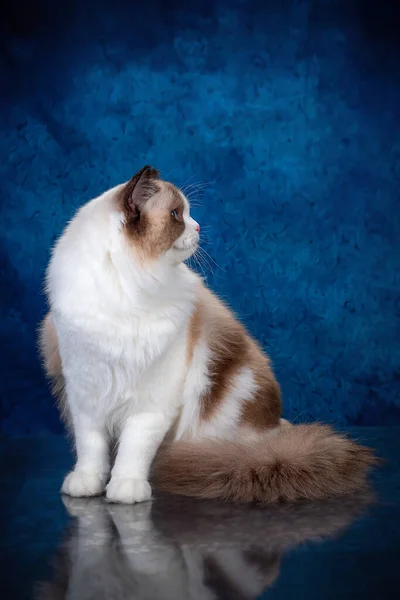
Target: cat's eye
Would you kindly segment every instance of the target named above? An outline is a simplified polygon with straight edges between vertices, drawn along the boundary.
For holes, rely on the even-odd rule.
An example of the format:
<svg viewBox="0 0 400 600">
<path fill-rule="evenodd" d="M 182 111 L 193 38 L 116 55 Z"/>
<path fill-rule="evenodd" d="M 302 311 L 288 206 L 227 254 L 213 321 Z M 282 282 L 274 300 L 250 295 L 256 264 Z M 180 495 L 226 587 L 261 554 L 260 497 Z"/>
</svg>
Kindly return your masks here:
<svg viewBox="0 0 400 600">
<path fill-rule="evenodd" d="M 178 221 L 179 219 L 179 213 L 177 209 L 175 209 L 171 211 L 171 215 L 174 219 Z"/>
</svg>

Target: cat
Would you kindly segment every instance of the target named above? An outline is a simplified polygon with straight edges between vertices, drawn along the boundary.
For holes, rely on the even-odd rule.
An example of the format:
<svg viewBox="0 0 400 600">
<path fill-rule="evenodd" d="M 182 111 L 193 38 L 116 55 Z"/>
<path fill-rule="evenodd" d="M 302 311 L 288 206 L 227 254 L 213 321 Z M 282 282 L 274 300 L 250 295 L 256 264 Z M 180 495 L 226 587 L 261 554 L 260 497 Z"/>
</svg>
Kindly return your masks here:
<svg viewBox="0 0 400 600">
<path fill-rule="evenodd" d="M 41 326 L 40 345 L 44 365 L 59 398 L 61 409 L 72 430 L 77 457 L 75 468 L 65 478 L 61 492 L 76 497 L 105 494 L 110 502 L 135 503 L 151 498 L 150 479 L 159 489 L 189 496 L 247 502 L 271 502 L 281 500 L 321 499 L 352 492 L 364 487 L 369 469 L 375 463 L 373 452 L 334 432 L 328 425 L 312 424 L 294 426 L 281 418 L 281 394 L 268 357 L 231 312 L 184 262 L 198 250 L 200 226 L 191 218 L 188 200 L 176 186 L 161 179 L 158 171 L 146 165 L 129 182 L 114 187 L 80 208 L 54 247 L 45 280 L 50 309 Z"/>
<path fill-rule="evenodd" d="M 254 507 L 250 514 L 246 506 L 206 501 L 196 501 L 172 496 L 156 497 L 154 501 L 132 506 L 108 503 L 99 498 L 87 500 L 64 496 L 63 501 L 69 514 L 74 520 L 52 561 L 52 577 L 37 584 L 35 598 L 39 600 L 133 598 L 144 600 L 215 600 L 219 599 L 254 600 L 269 588 L 276 585 L 280 575 L 282 558 L 301 544 L 336 538 L 367 510 L 374 498 L 360 494 L 356 497 L 290 506 Z M 292 587 L 299 586 L 294 580 Z"/>
</svg>

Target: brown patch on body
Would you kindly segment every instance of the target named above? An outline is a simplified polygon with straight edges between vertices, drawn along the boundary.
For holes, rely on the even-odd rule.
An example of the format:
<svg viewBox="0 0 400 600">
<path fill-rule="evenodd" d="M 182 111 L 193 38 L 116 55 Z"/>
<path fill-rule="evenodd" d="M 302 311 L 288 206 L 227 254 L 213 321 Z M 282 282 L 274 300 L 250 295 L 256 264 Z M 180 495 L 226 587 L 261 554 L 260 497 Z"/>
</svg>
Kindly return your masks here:
<svg viewBox="0 0 400 600">
<path fill-rule="evenodd" d="M 278 383 L 272 371 L 269 360 L 263 353 L 256 343 L 251 340 L 252 346 L 250 350 L 250 358 L 255 381 L 257 388 L 253 399 L 244 401 L 242 413 L 242 423 L 261 431 L 266 428 L 275 426 L 279 424 L 282 408 L 280 388 Z"/>
<path fill-rule="evenodd" d="M 189 324 L 188 333 L 188 342 L 187 357 L 187 361 L 188 367 L 192 363 L 195 347 L 197 343 L 201 336 L 203 320 L 202 315 L 202 311 L 201 304 L 197 303 L 192 314 Z"/>
<path fill-rule="evenodd" d="M 272 371 L 268 359 L 253 339 L 249 336 L 244 328 L 218 298 L 205 288 L 202 288 L 200 300 L 203 317 L 203 333 L 212 355 L 209 365 L 210 386 L 201 398 L 200 418 L 204 420 L 210 420 L 231 391 L 236 377 L 245 366 L 251 370 L 257 388 L 252 399 L 243 402 L 241 423 L 248 425 L 259 430 L 279 425 L 281 410 L 280 390 Z"/>
<path fill-rule="evenodd" d="M 41 355 L 46 372 L 49 377 L 56 377 L 62 374 L 62 365 L 59 350 L 57 333 L 52 318 L 51 313 L 48 313 L 42 322 L 40 327 L 39 338 L 39 346 Z"/>
<path fill-rule="evenodd" d="M 129 242 L 133 243 L 140 257 L 144 260 L 155 259 L 171 248 L 184 231 L 185 225 L 183 218 L 184 200 L 178 189 L 170 183 L 159 179 L 159 173 L 151 167 L 144 167 L 124 186 L 117 201 L 125 216 L 125 231 Z M 176 211 L 178 218 L 171 215 L 172 211 Z"/>
<path fill-rule="evenodd" d="M 214 315 L 220 319 L 214 321 L 212 329 L 209 330 L 207 340 L 212 354 L 212 358 L 208 366 L 211 385 L 201 398 L 201 407 L 200 418 L 206 420 L 210 420 L 221 405 L 224 399 L 230 392 L 234 383 L 235 376 L 239 373 L 240 368 L 246 364 L 247 344 L 247 340 L 240 324 L 234 321 L 230 322 L 222 311 L 219 312 L 223 313 Z"/>
<path fill-rule="evenodd" d="M 62 368 L 62 363 L 60 354 L 57 334 L 52 317 L 51 313 L 48 313 L 40 325 L 39 334 L 39 349 L 45 371 L 51 382 L 52 392 L 56 399 L 62 416 L 68 424 L 69 419 L 67 401 L 65 393 L 65 383 Z"/>
</svg>

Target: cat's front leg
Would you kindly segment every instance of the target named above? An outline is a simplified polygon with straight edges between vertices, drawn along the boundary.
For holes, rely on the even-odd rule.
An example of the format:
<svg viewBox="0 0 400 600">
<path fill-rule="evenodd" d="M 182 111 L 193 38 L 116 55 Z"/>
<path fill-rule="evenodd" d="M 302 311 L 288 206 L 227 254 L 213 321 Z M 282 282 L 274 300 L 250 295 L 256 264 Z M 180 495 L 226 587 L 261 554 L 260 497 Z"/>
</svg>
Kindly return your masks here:
<svg viewBox="0 0 400 600">
<path fill-rule="evenodd" d="M 107 434 L 104 427 L 82 410 L 72 409 L 72 417 L 77 458 L 76 464 L 73 470 L 67 475 L 60 491 L 73 497 L 82 497 L 95 496 L 100 494 L 104 491 L 107 480 L 109 476 L 109 447 Z"/>
<path fill-rule="evenodd" d="M 123 426 L 119 442 L 118 452 L 112 472 L 111 479 L 107 487 L 106 497 L 110 501 L 131 504 L 151 499 L 151 489 L 148 479 L 151 464 L 159 446 L 163 440 L 173 421 L 173 416 L 162 413 L 153 413 L 149 412 L 137 414 L 128 418 Z"/>
</svg>

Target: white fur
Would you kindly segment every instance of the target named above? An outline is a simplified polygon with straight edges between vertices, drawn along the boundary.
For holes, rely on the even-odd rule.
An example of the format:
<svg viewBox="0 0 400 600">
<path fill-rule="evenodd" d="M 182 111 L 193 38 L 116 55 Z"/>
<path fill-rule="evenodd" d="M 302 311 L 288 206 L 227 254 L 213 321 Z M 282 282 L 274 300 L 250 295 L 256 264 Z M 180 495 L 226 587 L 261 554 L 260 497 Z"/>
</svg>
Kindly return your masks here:
<svg viewBox="0 0 400 600">
<path fill-rule="evenodd" d="M 187 326 L 196 299 L 197 277 L 178 260 L 198 241 L 197 225 L 188 215 L 188 206 L 186 201 L 185 232 L 177 242 L 177 248 L 169 251 L 149 268 L 144 269 L 128 250 L 125 238 L 122 234 L 123 215 L 115 210 L 114 198 L 119 188 L 114 188 L 83 207 L 68 226 L 55 247 L 48 271 L 47 286 L 53 320 L 56 328 L 77 452 L 77 461 L 74 471 L 66 477 L 62 491 L 73 496 L 95 495 L 102 492 L 109 477 L 109 445 L 111 437 L 119 439 L 118 453 L 106 494 L 110 500 L 125 502 L 141 501 L 150 498 L 150 487 L 147 481 L 149 468 L 157 448 L 179 413 L 181 407 L 187 355 Z"/>
<path fill-rule="evenodd" d="M 173 424 L 177 422 L 176 439 L 188 436 L 203 437 L 231 437 L 238 424 L 242 401 L 250 398 L 256 388 L 252 371 L 247 367 L 237 374 L 230 392 L 211 421 L 201 425 L 199 414 L 200 398 L 210 384 L 208 369 L 210 350 L 202 337 L 198 342 L 188 371 L 188 328 L 201 285 L 199 278 L 182 263 L 197 247 L 199 237 L 197 224 L 190 216 L 186 198 L 184 213 L 185 229 L 172 248 L 150 265 L 144 266 L 123 232 L 124 215 L 116 209 L 115 195 L 121 190 L 119 185 L 81 208 L 56 245 L 47 273 L 47 287 L 52 317 L 57 333 L 68 402 L 77 450 L 77 460 L 74 470 L 64 481 L 62 491 L 72 496 L 88 496 L 102 493 L 105 489 L 109 501 L 132 503 L 149 499 L 151 494 L 148 478 L 149 469 L 158 447 Z M 118 453 L 110 477 L 109 448 L 112 440 L 118 440 Z"/>
<path fill-rule="evenodd" d="M 195 436 L 198 429 L 200 406 L 200 396 L 209 388 L 210 382 L 207 365 L 211 357 L 211 353 L 205 341 L 201 337 L 195 348 L 191 364 L 186 376 L 183 394 L 183 404 L 178 426 L 174 439 L 180 439 L 186 436 Z"/>
<path fill-rule="evenodd" d="M 245 366 L 234 378 L 230 392 L 221 404 L 214 418 L 206 422 L 199 427 L 198 434 L 199 437 L 215 438 L 223 438 L 227 439 L 235 437 L 242 409 L 242 402 L 251 399 L 257 388 L 251 369 Z"/>
</svg>

